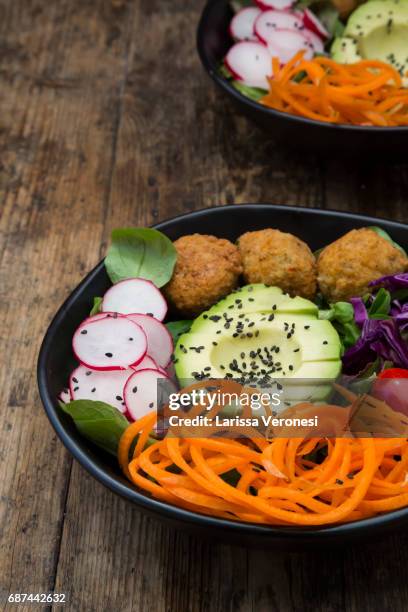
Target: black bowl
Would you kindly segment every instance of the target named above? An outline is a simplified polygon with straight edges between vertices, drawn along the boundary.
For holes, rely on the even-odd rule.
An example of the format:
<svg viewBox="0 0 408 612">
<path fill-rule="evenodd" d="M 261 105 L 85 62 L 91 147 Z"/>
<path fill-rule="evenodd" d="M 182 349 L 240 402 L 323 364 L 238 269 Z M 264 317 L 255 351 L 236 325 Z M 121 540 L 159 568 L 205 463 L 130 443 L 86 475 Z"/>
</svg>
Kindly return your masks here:
<svg viewBox="0 0 408 612">
<path fill-rule="evenodd" d="M 263 106 L 239 93 L 219 72 L 219 67 L 233 41 L 229 34 L 229 24 L 233 14 L 228 0 L 209 0 L 202 14 L 198 29 L 197 38 L 198 51 L 203 65 L 210 76 L 222 91 L 234 101 L 240 111 L 252 119 L 267 133 L 286 146 L 292 148 L 330 154 L 334 156 L 356 156 L 373 157 L 383 154 L 406 157 L 408 131 L 408 127 L 372 127 L 329 124 L 280 112 Z"/>
<path fill-rule="evenodd" d="M 38 381 L 41 398 L 50 422 L 65 446 L 87 471 L 110 489 L 143 509 L 170 521 L 184 530 L 205 533 L 207 537 L 232 541 L 241 544 L 297 549 L 344 542 L 351 539 L 376 535 L 408 523 L 408 508 L 374 518 L 337 526 L 314 528 L 270 527 L 224 520 L 197 514 L 164 504 L 136 490 L 123 476 L 114 458 L 99 450 L 79 435 L 70 418 L 58 407 L 57 395 L 66 384 L 75 362 L 71 350 L 72 335 L 80 322 L 88 315 L 94 296 L 102 295 L 111 284 L 101 261 L 73 292 L 60 309 L 53 320 L 43 340 L 38 363 Z M 304 240 L 315 250 L 336 239 L 349 230 L 372 225 L 379 225 L 391 234 L 394 239 L 403 246 L 408 247 L 408 226 L 398 223 L 346 213 L 267 205 L 240 205 L 207 209 L 180 216 L 154 226 L 173 240 L 183 235 L 197 232 L 212 234 L 234 240 L 244 232 L 273 226 L 296 235 Z"/>
</svg>

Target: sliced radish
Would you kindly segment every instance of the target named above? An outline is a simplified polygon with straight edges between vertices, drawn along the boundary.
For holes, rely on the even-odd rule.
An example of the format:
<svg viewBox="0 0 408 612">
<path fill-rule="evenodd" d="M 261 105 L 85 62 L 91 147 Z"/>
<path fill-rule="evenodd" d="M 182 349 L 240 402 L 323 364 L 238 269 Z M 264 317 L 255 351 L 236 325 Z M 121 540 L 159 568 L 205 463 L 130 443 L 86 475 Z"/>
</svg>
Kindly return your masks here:
<svg viewBox="0 0 408 612">
<path fill-rule="evenodd" d="M 81 324 L 81 325 L 101 319 L 108 317 L 113 317 L 115 318 L 122 315 L 118 315 L 118 313 L 114 312 L 102 312 L 94 315 L 92 315 L 86 318 Z"/>
<path fill-rule="evenodd" d="M 277 30 L 272 42 L 268 43 L 268 49 L 272 56 L 278 57 L 281 63 L 286 64 L 298 51 L 305 50 L 304 59 L 311 59 L 313 56 L 313 45 L 302 33 L 291 30 Z"/>
<path fill-rule="evenodd" d="M 165 371 L 167 375 L 171 380 L 176 381 L 176 375 L 174 366 L 173 362 L 170 362 Z"/>
<path fill-rule="evenodd" d="M 158 409 L 158 407 L 168 402 L 168 395 L 176 390 L 174 383 L 160 371 L 151 369 L 147 369 L 134 372 L 134 373 L 128 380 L 124 389 L 124 397 L 128 413 L 132 419 L 137 420 L 150 412 Z M 162 381 L 159 388 L 159 381 Z M 157 396 L 160 391 L 160 397 Z"/>
<path fill-rule="evenodd" d="M 63 388 L 58 397 L 58 398 L 61 402 L 65 404 L 69 403 L 72 399 L 71 393 L 69 389 L 65 388 Z"/>
<path fill-rule="evenodd" d="M 274 37 L 277 29 L 294 30 L 302 30 L 304 27 L 302 19 L 298 17 L 298 16 L 288 12 L 273 10 L 267 10 L 269 11 L 262 12 L 255 22 L 255 32 L 259 39 L 264 43 L 273 42 Z"/>
<path fill-rule="evenodd" d="M 132 366 L 132 369 L 135 371 L 143 369 L 159 369 L 156 363 L 150 356 L 146 354 L 143 358 L 141 362 L 139 362 L 136 366 Z"/>
<path fill-rule="evenodd" d="M 312 44 L 314 52 L 319 54 L 324 53 L 324 45 L 322 39 L 316 34 L 312 31 L 308 29 L 304 29 L 302 33 L 310 42 Z"/>
<path fill-rule="evenodd" d="M 268 89 L 268 82 L 266 77 L 271 75 L 272 71 L 272 63 L 270 54 L 265 46 L 258 42 L 248 42 L 236 43 L 229 51 L 225 59 L 225 62 L 230 71 L 234 74 L 237 79 L 249 86 Z"/>
<path fill-rule="evenodd" d="M 330 34 L 321 22 L 316 16 L 313 12 L 306 8 L 303 13 L 303 22 L 305 27 L 317 34 L 320 38 L 324 40 L 329 38 Z"/>
<path fill-rule="evenodd" d="M 260 15 L 261 11 L 255 7 L 248 7 L 239 11 L 233 18 L 230 24 L 230 33 L 233 38 L 238 41 L 253 40 L 257 40 L 254 30 L 255 19 Z"/>
<path fill-rule="evenodd" d="M 165 300 L 158 288 L 150 281 L 139 278 L 133 278 L 118 282 L 107 291 L 102 302 L 102 312 L 117 312 L 121 314 L 130 314 L 135 313 L 146 314 L 154 317 L 160 321 L 164 320 L 167 310 L 167 305 Z"/>
<path fill-rule="evenodd" d="M 72 396 L 74 400 L 85 399 L 104 402 L 116 408 L 123 413 L 126 409 L 123 396 L 125 385 L 129 377 L 133 374 L 133 370 L 101 371 L 92 370 L 82 365 L 73 371 L 70 378 L 70 387 Z"/>
<path fill-rule="evenodd" d="M 91 369 L 100 370 L 115 370 L 126 369 L 133 365 L 137 365 L 143 358 L 147 350 L 147 341 L 146 336 L 141 327 L 125 317 L 106 317 L 80 325 L 73 337 L 73 351 L 80 362 Z"/>
<path fill-rule="evenodd" d="M 291 8 L 295 4 L 295 0 L 256 0 L 256 4 L 258 5 L 261 10 L 265 11 L 270 9 L 283 10 L 287 10 Z"/>
<path fill-rule="evenodd" d="M 154 318 L 146 315 L 136 314 L 132 314 L 127 317 L 140 326 L 146 334 L 147 340 L 147 353 L 155 361 L 158 366 L 165 368 L 169 362 L 174 348 L 172 338 L 166 327 L 161 322 Z"/>
</svg>

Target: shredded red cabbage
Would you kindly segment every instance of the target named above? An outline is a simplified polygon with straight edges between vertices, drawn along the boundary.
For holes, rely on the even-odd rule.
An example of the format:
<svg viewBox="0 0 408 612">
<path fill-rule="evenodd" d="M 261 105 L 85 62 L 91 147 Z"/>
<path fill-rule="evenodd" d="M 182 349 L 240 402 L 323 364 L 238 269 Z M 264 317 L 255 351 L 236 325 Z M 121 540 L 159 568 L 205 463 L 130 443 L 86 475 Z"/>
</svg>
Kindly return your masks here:
<svg viewBox="0 0 408 612">
<path fill-rule="evenodd" d="M 384 276 L 369 283 L 369 287 L 374 288 L 378 288 L 383 287 L 391 292 L 396 291 L 400 289 L 408 288 L 408 272 L 388 276 Z"/>
<path fill-rule="evenodd" d="M 354 310 L 354 318 L 356 323 L 360 328 L 363 327 L 364 322 L 368 319 L 368 315 L 366 307 L 362 298 L 360 297 L 354 297 L 349 300 L 353 306 Z"/>
<path fill-rule="evenodd" d="M 347 350 L 343 356 L 343 370 L 345 374 L 358 374 L 369 363 L 374 361 L 378 356 L 386 361 L 390 361 L 397 367 L 408 368 L 408 345 L 401 335 L 399 325 L 395 319 L 384 320 L 367 318 L 363 323 L 361 336 L 355 345 Z"/>
</svg>

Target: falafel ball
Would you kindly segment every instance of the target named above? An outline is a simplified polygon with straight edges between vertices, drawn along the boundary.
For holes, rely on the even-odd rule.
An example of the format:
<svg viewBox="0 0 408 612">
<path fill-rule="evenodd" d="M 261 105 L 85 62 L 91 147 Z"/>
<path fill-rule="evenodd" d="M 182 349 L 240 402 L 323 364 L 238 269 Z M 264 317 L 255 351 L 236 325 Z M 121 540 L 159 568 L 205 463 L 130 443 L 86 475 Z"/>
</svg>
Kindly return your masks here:
<svg viewBox="0 0 408 612">
<path fill-rule="evenodd" d="M 386 239 L 368 227 L 357 230 L 352 230 L 325 248 L 320 254 L 317 262 L 319 287 L 325 298 L 330 302 L 347 300 L 354 296 L 361 296 L 368 292 L 368 284 L 382 276 L 402 272 L 408 270 L 408 259 L 403 253 Z"/>
<path fill-rule="evenodd" d="M 292 296 L 300 296 L 311 299 L 315 296 L 317 286 L 315 258 L 308 245 L 294 235 L 274 229 L 266 229 L 258 231 L 248 232 L 239 237 L 238 244 L 244 267 L 243 274 L 247 283 L 263 283 L 269 286 L 278 286 Z"/>
<path fill-rule="evenodd" d="M 171 281 L 164 287 L 164 292 L 171 306 L 185 316 L 195 316 L 207 309 L 231 292 L 238 284 L 239 277 L 242 272 L 242 263 L 238 248 L 228 240 L 209 235 L 194 234 L 184 236 L 175 241 L 174 245 L 178 254 L 175 268 Z"/>
</svg>

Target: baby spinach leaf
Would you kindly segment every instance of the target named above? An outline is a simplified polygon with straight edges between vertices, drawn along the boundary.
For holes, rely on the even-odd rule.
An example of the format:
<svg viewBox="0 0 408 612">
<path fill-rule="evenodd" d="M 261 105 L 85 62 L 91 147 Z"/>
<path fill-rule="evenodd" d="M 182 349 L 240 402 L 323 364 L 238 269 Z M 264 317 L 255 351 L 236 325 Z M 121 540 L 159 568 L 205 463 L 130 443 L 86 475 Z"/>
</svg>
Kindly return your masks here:
<svg viewBox="0 0 408 612">
<path fill-rule="evenodd" d="M 180 336 L 190 330 L 193 321 L 187 320 L 181 320 L 179 321 L 169 322 L 165 325 L 172 336 L 174 344 L 176 344 Z"/>
<path fill-rule="evenodd" d="M 103 299 L 100 297 L 94 297 L 93 300 L 93 306 L 90 312 L 90 316 L 92 316 L 101 312 L 101 306 Z"/>
<path fill-rule="evenodd" d="M 75 400 L 65 404 L 60 403 L 61 409 L 72 417 L 76 427 L 81 434 L 89 440 L 107 452 L 115 456 L 117 455 L 119 441 L 123 433 L 129 424 L 126 418 L 116 409 L 108 404 L 99 401 L 83 400 Z"/>
<path fill-rule="evenodd" d="M 125 279 L 139 277 L 152 281 L 158 287 L 162 287 L 171 279 L 177 256 L 176 250 L 170 239 L 157 230 L 150 228 L 124 228 L 112 230 L 112 242 L 105 260 L 106 270 L 112 282 L 116 283 Z"/>
<path fill-rule="evenodd" d="M 370 318 L 385 318 L 388 314 L 390 309 L 391 303 L 391 293 L 382 287 L 378 291 L 368 311 Z"/>
<path fill-rule="evenodd" d="M 267 94 L 267 90 L 259 88 L 253 87 L 248 86 L 244 84 L 237 80 L 232 80 L 231 83 L 233 87 L 243 95 L 255 101 L 259 101 L 262 98 Z"/>
</svg>

